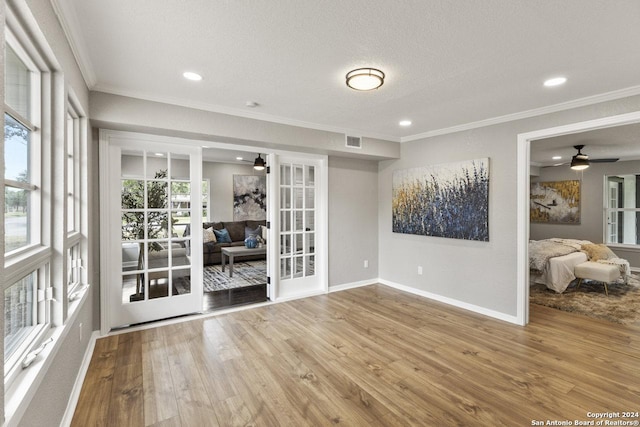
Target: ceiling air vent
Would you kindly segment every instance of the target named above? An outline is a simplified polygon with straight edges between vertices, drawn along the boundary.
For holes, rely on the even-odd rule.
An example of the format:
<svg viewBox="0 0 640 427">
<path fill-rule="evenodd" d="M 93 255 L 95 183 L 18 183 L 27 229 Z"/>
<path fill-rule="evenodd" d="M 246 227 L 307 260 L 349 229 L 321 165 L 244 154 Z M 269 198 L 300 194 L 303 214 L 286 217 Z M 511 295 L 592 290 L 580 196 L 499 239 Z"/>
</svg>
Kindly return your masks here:
<svg viewBox="0 0 640 427">
<path fill-rule="evenodd" d="M 346 147 L 351 148 L 358 148 L 358 149 L 362 148 L 362 141 L 361 137 L 351 136 L 346 135 Z"/>
</svg>

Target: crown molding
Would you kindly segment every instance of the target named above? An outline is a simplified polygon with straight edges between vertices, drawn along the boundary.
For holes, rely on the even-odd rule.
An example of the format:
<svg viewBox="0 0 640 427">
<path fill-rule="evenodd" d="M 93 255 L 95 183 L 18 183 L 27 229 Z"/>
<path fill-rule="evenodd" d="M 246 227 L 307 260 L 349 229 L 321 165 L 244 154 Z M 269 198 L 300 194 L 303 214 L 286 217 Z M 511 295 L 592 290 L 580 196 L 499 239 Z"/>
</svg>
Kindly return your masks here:
<svg viewBox="0 0 640 427">
<path fill-rule="evenodd" d="M 581 98 L 566 102 L 506 115 L 450 127 L 399 138 L 401 143 L 415 141 L 421 139 L 489 126 L 543 115 L 551 113 L 573 109 L 637 95 L 640 95 L 640 85 L 596 95 Z"/>
<path fill-rule="evenodd" d="M 93 91 L 102 92 L 115 95 L 129 97 L 143 100 L 168 104 L 239 117 L 310 129 L 329 132 L 352 135 L 384 140 L 394 142 L 401 142 L 400 137 L 372 132 L 368 132 L 356 129 L 339 127 L 298 120 L 284 117 L 229 107 L 193 101 L 175 97 L 168 97 L 153 95 L 142 92 L 121 89 L 116 87 L 100 84 L 96 84 L 92 89 Z"/>
<path fill-rule="evenodd" d="M 63 0 L 50 0 L 53 8 L 69 43 L 70 47 L 87 86 L 90 90 L 96 85 L 97 79 L 93 66 L 89 59 L 88 50 L 81 35 L 79 21 L 74 9 L 70 6 L 70 2 Z"/>
</svg>

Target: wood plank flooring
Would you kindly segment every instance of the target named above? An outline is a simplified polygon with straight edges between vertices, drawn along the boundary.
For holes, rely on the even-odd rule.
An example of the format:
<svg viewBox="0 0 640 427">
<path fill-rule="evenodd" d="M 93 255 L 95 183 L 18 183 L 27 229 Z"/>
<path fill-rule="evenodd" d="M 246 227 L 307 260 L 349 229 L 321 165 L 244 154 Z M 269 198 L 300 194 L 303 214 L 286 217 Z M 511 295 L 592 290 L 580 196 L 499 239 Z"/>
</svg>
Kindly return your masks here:
<svg viewBox="0 0 640 427">
<path fill-rule="evenodd" d="M 640 411 L 640 329 L 617 325 L 540 306 L 531 306 L 531 324 L 521 328 L 379 285 L 374 285 L 341 292 L 98 339 L 73 420 L 72 426 L 358 426 L 530 426 L 533 420 L 589 420 L 587 412 Z"/>
</svg>

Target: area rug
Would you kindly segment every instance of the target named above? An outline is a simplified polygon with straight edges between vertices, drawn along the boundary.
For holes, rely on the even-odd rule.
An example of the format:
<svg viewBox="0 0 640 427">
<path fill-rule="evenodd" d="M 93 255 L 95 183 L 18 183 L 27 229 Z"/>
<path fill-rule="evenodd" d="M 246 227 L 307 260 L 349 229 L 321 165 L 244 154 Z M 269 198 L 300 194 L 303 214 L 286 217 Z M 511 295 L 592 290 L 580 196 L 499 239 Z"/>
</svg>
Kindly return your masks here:
<svg viewBox="0 0 640 427">
<path fill-rule="evenodd" d="M 229 277 L 228 264 L 223 273 L 221 269 L 221 265 L 206 266 L 203 271 L 203 284 L 204 292 L 210 292 L 237 288 L 265 284 L 266 282 L 266 261 L 260 259 L 259 261 L 241 262 L 234 262 L 233 278 Z"/>
<path fill-rule="evenodd" d="M 606 296 L 602 282 L 584 281 L 577 290 L 577 280 L 570 285 L 564 293 L 558 294 L 541 284 L 533 284 L 530 289 L 530 303 L 556 308 L 563 311 L 572 312 L 613 322 L 628 325 L 640 325 L 640 277 L 634 273 L 628 280 L 628 284 L 613 284 L 608 286 L 609 296 Z"/>
</svg>

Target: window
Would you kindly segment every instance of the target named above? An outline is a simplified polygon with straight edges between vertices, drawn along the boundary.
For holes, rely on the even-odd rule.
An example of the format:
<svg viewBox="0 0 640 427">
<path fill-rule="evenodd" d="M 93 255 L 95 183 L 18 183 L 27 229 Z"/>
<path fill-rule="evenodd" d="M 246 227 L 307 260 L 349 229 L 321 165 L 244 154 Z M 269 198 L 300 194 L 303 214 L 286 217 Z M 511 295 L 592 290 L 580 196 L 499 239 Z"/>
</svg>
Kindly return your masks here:
<svg viewBox="0 0 640 427">
<path fill-rule="evenodd" d="M 4 126 L 5 138 L 4 145 L 5 167 L 4 176 L 5 220 L 5 244 L 4 253 L 6 254 L 40 242 L 38 226 L 40 217 L 39 208 L 39 199 L 41 195 L 38 189 L 39 147 L 34 146 L 37 142 L 36 127 L 32 100 L 37 94 L 37 84 L 34 84 L 38 74 L 29 68 L 11 47 L 7 46 L 5 66 L 5 105 Z"/>
<path fill-rule="evenodd" d="M 605 179 L 605 213 L 604 217 L 605 223 L 605 240 L 607 244 L 640 245 L 640 229 L 638 225 L 640 222 L 640 174 L 635 175 L 628 175 L 606 176 Z"/>
<path fill-rule="evenodd" d="M 50 325 L 52 291 L 51 287 L 50 266 L 52 261 L 49 238 L 41 236 L 41 225 L 47 227 L 50 223 L 50 204 L 44 202 L 41 176 L 43 164 L 48 160 L 42 156 L 41 141 L 41 83 L 45 75 L 37 66 L 25 46 L 19 43 L 11 31 L 7 30 L 5 47 L 4 150 L 5 167 L 4 183 L 5 210 L 4 215 L 5 235 L 4 258 L 4 339 L 5 381 L 19 373 L 19 364 L 27 353 L 42 340 Z"/>
<path fill-rule="evenodd" d="M 66 124 L 66 141 L 67 171 L 67 232 L 71 233 L 80 231 L 80 171 L 80 129 L 79 116 L 75 109 L 70 106 L 67 113 Z"/>
</svg>

